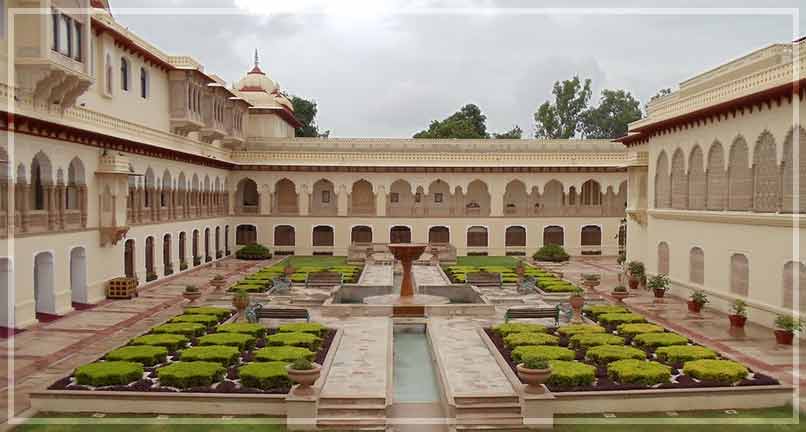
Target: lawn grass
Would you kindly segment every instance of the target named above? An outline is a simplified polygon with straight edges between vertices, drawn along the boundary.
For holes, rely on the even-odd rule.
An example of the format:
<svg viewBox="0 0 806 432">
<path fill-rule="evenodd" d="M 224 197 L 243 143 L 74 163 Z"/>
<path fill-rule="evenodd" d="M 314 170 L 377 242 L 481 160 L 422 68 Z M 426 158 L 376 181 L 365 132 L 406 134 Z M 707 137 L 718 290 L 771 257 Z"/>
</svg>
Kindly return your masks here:
<svg viewBox="0 0 806 432">
<path fill-rule="evenodd" d="M 478 267 L 489 266 L 501 266 L 514 267 L 517 265 L 518 259 L 508 256 L 459 256 L 457 259 L 457 265 L 461 265 Z"/>
<path fill-rule="evenodd" d="M 21 425 L 15 428 L 14 432 L 143 432 L 286 432 L 285 418 L 257 417 L 237 417 L 225 420 L 220 417 L 188 416 L 171 416 L 165 419 L 159 419 L 152 415 L 109 415 L 103 418 L 95 418 L 87 414 L 38 414 L 33 422 Z"/>
<path fill-rule="evenodd" d="M 286 262 L 291 264 L 294 267 L 326 267 L 346 265 L 347 259 L 346 257 L 330 256 L 290 256 Z"/>
</svg>

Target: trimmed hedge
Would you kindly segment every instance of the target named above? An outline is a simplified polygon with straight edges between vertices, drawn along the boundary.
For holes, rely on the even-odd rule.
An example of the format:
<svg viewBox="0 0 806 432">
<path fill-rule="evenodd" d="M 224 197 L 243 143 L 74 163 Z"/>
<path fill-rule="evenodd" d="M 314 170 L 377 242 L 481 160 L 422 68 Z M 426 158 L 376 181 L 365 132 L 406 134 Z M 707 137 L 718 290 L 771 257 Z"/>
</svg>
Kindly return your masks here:
<svg viewBox="0 0 806 432">
<path fill-rule="evenodd" d="M 269 346 L 256 351 L 254 357 L 255 361 L 266 362 L 277 361 L 292 362 L 302 358 L 310 360 L 314 359 L 316 353 L 306 348 L 290 346 Z"/>
<path fill-rule="evenodd" d="M 671 364 L 686 363 L 694 360 L 709 359 L 716 359 L 717 355 L 715 351 L 704 347 L 698 346 L 679 345 L 677 346 L 666 346 L 658 348 L 655 353 L 660 361 Z"/>
<path fill-rule="evenodd" d="M 557 329 L 558 333 L 565 336 L 573 336 L 578 334 L 601 333 L 605 333 L 606 331 L 604 328 L 598 325 L 586 324 L 576 324 L 572 325 L 561 326 Z"/>
<path fill-rule="evenodd" d="M 116 385 L 125 385 L 138 380 L 143 376 L 144 370 L 143 365 L 139 363 L 120 361 L 104 361 L 81 366 L 74 371 L 74 376 L 78 385 L 86 385 L 98 387 Z"/>
<path fill-rule="evenodd" d="M 290 387 L 291 383 L 288 377 L 286 366 L 289 364 L 285 362 L 272 361 L 274 362 L 254 363 L 248 364 L 239 368 L 239 375 L 241 384 L 247 387 L 258 388 L 264 390 L 281 387 Z"/>
<path fill-rule="evenodd" d="M 646 348 L 654 348 L 666 346 L 681 345 L 685 345 L 689 342 L 686 337 L 673 333 L 648 333 L 646 334 L 642 334 L 635 336 L 633 340 L 636 345 Z"/>
<path fill-rule="evenodd" d="M 248 334 L 257 338 L 265 337 L 266 333 L 266 328 L 259 324 L 247 323 L 231 323 L 217 326 L 217 331 L 221 333 L 235 333 Z"/>
<path fill-rule="evenodd" d="M 626 307 L 614 305 L 594 305 L 590 306 L 583 307 L 583 312 L 591 316 L 594 320 L 598 319 L 598 316 L 603 314 L 618 313 L 628 313 L 629 311 Z"/>
<path fill-rule="evenodd" d="M 569 345 L 574 348 L 588 348 L 601 345 L 624 345 L 624 338 L 608 333 L 589 333 L 587 334 L 583 333 L 572 336 L 569 341 Z"/>
<path fill-rule="evenodd" d="M 546 333 L 546 327 L 540 324 L 524 323 L 506 323 L 495 326 L 491 329 L 503 337 L 513 333 Z"/>
<path fill-rule="evenodd" d="M 184 388 L 208 386 L 222 379 L 226 370 L 221 364 L 215 362 L 195 361 L 181 361 L 161 368 L 157 370 L 160 385 L 184 389 Z"/>
<path fill-rule="evenodd" d="M 222 346 L 232 346 L 236 347 L 241 351 L 245 351 L 253 349 L 255 345 L 256 339 L 255 337 L 247 334 L 235 333 L 214 333 L 200 337 L 198 341 L 201 346 L 219 345 Z"/>
<path fill-rule="evenodd" d="M 248 283 L 241 282 L 229 288 L 227 292 L 235 292 L 258 293 L 266 292 L 269 288 L 267 284 L 257 283 Z"/>
<path fill-rule="evenodd" d="M 623 384 L 635 384 L 648 386 L 668 382 L 671 377 L 671 368 L 658 362 L 633 359 L 626 359 L 612 362 L 607 367 L 608 376 L 612 379 Z"/>
<path fill-rule="evenodd" d="M 152 328 L 150 333 L 161 334 L 177 334 L 189 337 L 200 336 L 204 334 L 207 328 L 205 325 L 197 323 L 168 323 Z"/>
<path fill-rule="evenodd" d="M 574 285 L 570 283 L 557 283 L 559 284 L 541 285 L 540 288 L 541 290 L 548 293 L 562 293 L 573 292 L 579 289 Z"/>
<path fill-rule="evenodd" d="M 308 333 L 291 332 L 289 333 L 278 333 L 267 337 L 268 345 L 281 346 L 285 345 L 290 346 L 295 346 L 308 348 L 312 351 L 316 351 L 321 340 L 318 336 Z"/>
<path fill-rule="evenodd" d="M 606 326 L 617 326 L 621 324 L 628 323 L 640 323 L 645 322 L 645 318 L 639 314 L 633 313 L 607 313 L 598 315 L 597 320 L 602 324 Z"/>
<path fill-rule="evenodd" d="M 164 334 L 153 334 L 145 335 L 135 338 L 130 341 L 130 344 L 135 345 L 142 345 L 157 346 L 166 348 L 168 351 L 173 352 L 185 347 L 189 341 L 186 336 L 179 334 L 170 334 L 166 333 Z"/>
<path fill-rule="evenodd" d="M 620 345 L 600 345 L 588 349 L 586 353 L 586 359 L 598 364 L 603 365 L 619 360 L 630 359 L 642 360 L 646 359 L 646 353 L 642 350 L 632 347 Z"/>
<path fill-rule="evenodd" d="M 635 323 L 631 324 L 622 324 L 617 327 L 617 331 L 620 335 L 630 337 L 634 337 L 635 335 L 649 333 L 662 333 L 666 330 L 662 327 L 654 324 L 646 323 Z"/>
<path fill-rule="evenodd" d="M 215 362 L 227 366 L 236 362 L 241 354 L 238 348 L 230 346 L 200 346 L 188 348 L 180 353 L 180 360 L 184 362 L 194 362 L 198 361 L 205 362 Z"/>
<path fill-rule="evenodd" d="M 538 261 L 542 261 L 561 262 L 568 261 L 570 257 L 563 247 L 558 245 L 548 244 L 541 247 L 538 251 L 534 253 L 533 258 Z"/>
<path fill-rule="evenodd" d="M 119 361 L 140 363 L 145 366 L 153 366 L 157 364 L 164 363 L 167 359 L 168 353 L 168 349 L 162 346 L 147 346 L 134 345 L 119 348 L 108 353 L 105 358 L 111 361 Z"/>
<path fill-rule="evenodd" d="M 292 323 L 288 324 L 283 324 L 278 327 L 278 332 L 287 333 L 293 333 L 297 332 L 302 333 L 309 333 L 314 334 L 318 336 L 322 336 L 326 332 L 327 328 L 321 324 L 317 323 Z"/>
<path fill-rule="evenodd" d="M 523 362 L 529 359 L 538 360 L 573 360 L 575 357 L 575 352 L 569 349 L 557 346 L 521 346 L 514 349 L 511 354 L 513 360 L 519 363 Z"/>
<path fill-rule="evenodd" d="M 224 320 L 232 315 L 232 310 L 228 308 L 214 307 L 192 307 L 184 310 L 184 315 L 212 315 L 216 316 L 220 320 Z"/>
<path fill-rule="evenodd" d="M 270 250 L 264 246 L 255 243 L 247 245 L 236 251 L 236 258 L 244 260 L 259 260 L 268 259 L 272 257 Z"/>
<path fill-rule="evenodd" d="M 702 359 L 686 362 L 683 368 L 683 373 L 699 380 L 717 382 L 724 384 L 733 384 L 745 378 L 749 372 L 747 368 L 738 362 L 727 360 Z"/>
<path fill-rule="evenodd" d="M 575 361 L 552 360 L 548 362 L 552 372 L 547 381 L 547 385 L 555 387 L 567 388 L 571 387 L 592 385 L 594 383 L 596 367 Z"/>
<path fill-rule="evenodd" d="M 212 329 L 219 321 L 217 317 L 213 315 L 195 315 L 192 314 L 188 315 L 181 315 L 176 317 L 171 320 L 172 323 L 194 323 L 206 325 L 207 329 Z"/>
<path fill-rule="evenodd" d="M 512 333 L 504 338 L 504 343 L 511 348 L 515 348 L 519 346 L 534 345 L 559 345 L 559 338 L 555 336 L 543 333 Z"/>
</svg>

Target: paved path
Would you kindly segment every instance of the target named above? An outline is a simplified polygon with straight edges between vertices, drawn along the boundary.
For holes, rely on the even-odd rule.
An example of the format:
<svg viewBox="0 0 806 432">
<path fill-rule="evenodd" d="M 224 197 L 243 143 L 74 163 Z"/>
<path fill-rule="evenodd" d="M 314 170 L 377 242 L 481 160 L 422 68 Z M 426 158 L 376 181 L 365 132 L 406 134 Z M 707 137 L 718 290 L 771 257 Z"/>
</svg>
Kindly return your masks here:
<svg viewBox="0 0 806 432">
<path fill-rule="evenodd" d="M 393 265 L 373 264 L 365 265 L 358 283 L 359 285 L 382 286 L 389 286 L 393 285 Z"/>
<path fill-rule="evenodd" d="M 180 296 L 188 284 L 196 284 L 206 295 L 215 289 L 207 284 L 215 274 L 222 274 L 231 282 L 238 280 L 248 272 L 269 264 L 274 261 L 245 261 L 226 259 L 219 262 L 156 282 L 142 289 L 139 297 L 131 300 L 104 300 L 90 309 L 75 311 L 56 321 L 38 324 L 8 339 L 0 339 L 0 366 L 5 372 L 0 379 L 1 414 L 0 421 L 5 421 L 9 414 L 9 398 L 13 399 L 13 411 L 15 415 L 29 408 L 28 394 L 32 391 L 44 390 L 55 381 L 70 373 L 77 367 L 95 360 L 105 353 L 128 342 L 132 338 L 180 313 L 182 308 L 187 302 Z M 13 353 L 13 365 L 10 360 Z M 11 368 L 13 375 L 8 374 Z"/>
<path fill-rule="evenodd" d="M 443 274 L 437 266 L 425 265 L 414 265 L 412 268 L 412 272 L 414 280 L 416 286 L 437 286 L 450 284 L 450 282 Z"/>
<path fill-rule="evenodd" d="M 341 327 L 344 331 L 343 336 L 332 365 L 321 393 L 322 397 L 343 398 L 386 398 L 389 381 L 388 373 L 391 367 L 389 355 L 392 333 L 391 329 L 392 323 L 390 319 L 384 317 L 380 318 L 354 318 L 342 321 L 331 321 L 326 324 Z"/>
<path fill-rule="evenodd" d="M 478 328 L 490 325 L 486 320 L 460 319 L 445 320 L 441 319 L 432 319 L 429 324 L 436 349 L 447 379 L 447 384 L 452 395 L 457 396 L 516 396 L 515 391 L 478 333 Z"/>
</svg>

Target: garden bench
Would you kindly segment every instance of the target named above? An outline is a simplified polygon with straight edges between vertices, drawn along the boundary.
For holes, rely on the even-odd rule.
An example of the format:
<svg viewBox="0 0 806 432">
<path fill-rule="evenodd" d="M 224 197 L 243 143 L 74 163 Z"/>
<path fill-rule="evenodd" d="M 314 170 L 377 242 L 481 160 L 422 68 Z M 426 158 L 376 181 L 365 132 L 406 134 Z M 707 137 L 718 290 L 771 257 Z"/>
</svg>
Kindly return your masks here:
<svg viewBox="0 0 806 432">
<path fill-rule="evenodd" d="M 560 310 L 559 305 L 552 307 L 517 307 L 508 309 L 505 314 L 505 322 L 508 322 L 513 319 L 520 319 L 551 318 L 555 320 L 555 326 L 559 326 Z"/>
<path fill-rule="evenodd" d="M 269 307 L 265 307 L 260 304 L 256 304 L 253 309 L 257 322 L 261 319 L 305 319 L 308 323 L 310 320 L 310 316 L 308 310 L 303 308 Z"/>
<path fill-rule="evenodd" d="M 325 288 L 329 289 L 335 286 L 340 286 L 342 282 L 342 277 L 341 273 L 329 271 L 324 271 L 318 272 L 309 273 L 306 279 L 305 286 L 307 288 Z"/>
<path fill-rule="evenodd" d="M 466 274 L 466 283 L 481 288 L 501 288 L 502 282 L 500 273 L 486 272 L 471 272 Z"/>
</svg>

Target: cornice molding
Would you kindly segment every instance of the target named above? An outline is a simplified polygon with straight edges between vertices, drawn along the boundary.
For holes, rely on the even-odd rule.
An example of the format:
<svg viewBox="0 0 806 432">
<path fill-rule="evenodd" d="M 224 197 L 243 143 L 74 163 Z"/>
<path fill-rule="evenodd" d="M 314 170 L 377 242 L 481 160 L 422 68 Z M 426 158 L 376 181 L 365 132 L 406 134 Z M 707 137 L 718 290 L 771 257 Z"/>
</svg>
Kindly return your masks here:
<svg viewBox="0 0 806 432">
<path fill-rule="evenodd" d="M 680 210 L 662 209 L 652 209 L 647 212 L 652 218 L 666 220 L 689 221 L 742 225 L 749 225 L 793 228 L 796 223 L 799 228 L 806 228 L 806 217 L 800 214 L 759 213 L 745 212 L 719 211 Z"/>
</svg>

